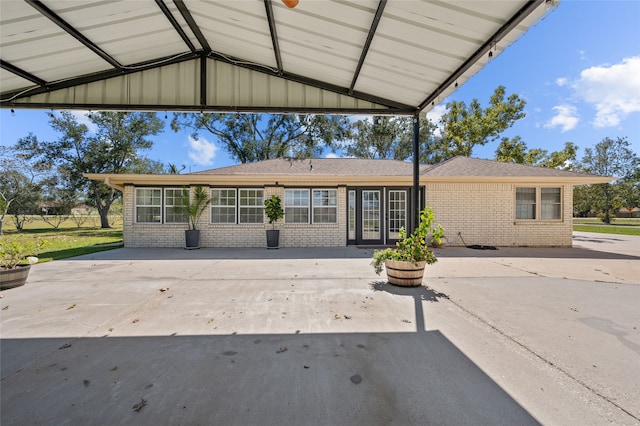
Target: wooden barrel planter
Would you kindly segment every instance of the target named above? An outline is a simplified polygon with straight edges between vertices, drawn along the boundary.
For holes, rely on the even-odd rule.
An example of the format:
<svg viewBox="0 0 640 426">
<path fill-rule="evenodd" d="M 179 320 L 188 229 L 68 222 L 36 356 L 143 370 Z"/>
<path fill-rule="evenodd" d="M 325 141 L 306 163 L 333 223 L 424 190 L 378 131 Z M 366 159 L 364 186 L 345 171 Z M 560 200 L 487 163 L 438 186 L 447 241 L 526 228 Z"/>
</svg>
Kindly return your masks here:
<svg viewBox="0 0 640 426">
<path fill-rule="evenodd" d="M 12 269 L 6 269 L 0 268 L 0 290 L 8 289 L 24 285 L 26 282 L 30 269 L 31 265 L 25 265 L 23 266 L 18 266 Z"/>
<path fill-rule="evenodd" d="M 385 267 L 389 284 L 406 287 L 413 287 L 422 285 L 422 281 L 426 262 L 422 261 L 419 262 L 403 261 L 385 260 Z"/>
</svg>

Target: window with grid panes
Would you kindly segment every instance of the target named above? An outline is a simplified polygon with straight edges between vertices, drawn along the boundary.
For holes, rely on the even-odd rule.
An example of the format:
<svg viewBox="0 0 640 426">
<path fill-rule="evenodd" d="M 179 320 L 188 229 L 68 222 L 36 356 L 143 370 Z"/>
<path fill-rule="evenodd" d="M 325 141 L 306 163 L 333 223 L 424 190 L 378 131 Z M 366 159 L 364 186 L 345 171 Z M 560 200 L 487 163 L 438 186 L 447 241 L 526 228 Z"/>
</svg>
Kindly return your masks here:
<svg viewBox="0 0 640 426">
<path fill-rule="evenodd" d="M 313 190 L 313 224 L 328 223 L 337 223 L 337 190 L 333 189 L 322 189 L 318 190 Z"/>
<path fill-rule="evenodd" d="M 136 223 L 162 223 L 162 190 L 159 188 L 136 188 L 135 195 L 135 213 Z"/>
<path fill-rule="evenodd" d="M 285 189 L 285 223 L 296 224 L 296 223 L 303 224 L 309 223 L 309 189 Z"/>
<path fill-rule="evenodd" d="M 216 224 L 236 224 L 236 188 L 215 188 L 211 190 L 211 223 Z"/>
<path fill-rule="evenodd" d="M 186 213 L 186 209 L 182 203 L 183 188 L 165 188 L 164 193 L 165 196 L 164 201 L 164 210 L 165 214 L 164 219 L 165 223 L 188 223 L 188 217 Z"/>
<path fill-rule="evenodd" d="M 257 224 L 264 223 L 264 189 L 239 189 L 239 224 Z"/>
</svg>

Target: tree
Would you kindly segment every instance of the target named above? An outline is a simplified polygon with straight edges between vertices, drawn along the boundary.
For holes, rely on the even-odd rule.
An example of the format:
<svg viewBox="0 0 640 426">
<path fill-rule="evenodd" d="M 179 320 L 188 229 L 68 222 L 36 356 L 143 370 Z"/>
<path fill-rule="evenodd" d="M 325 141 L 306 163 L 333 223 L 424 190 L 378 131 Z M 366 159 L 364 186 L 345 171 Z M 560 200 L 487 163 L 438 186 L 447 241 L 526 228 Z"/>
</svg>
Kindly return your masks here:
<svg viewBox="0 0 640 426">
<path fill-rule="evenodd" d="M 372 117 L 358 120 L 352 124 L 352 138 L 334 143 L 331 148 L 339 149 L 347 155 L 359 158 L 380 159 L 392 159 L 404 161 L 413 159 L 413 142 L 414 136 L 413 117 L 407 116 L 374 116 Z M 428 119 L 423 117 L 419 119 L 420 133 L 419 143 L 420 147 L 420 163 L 434 163 L 430 148 L 434 143 L 436 126 Z"/>
<path fill-rule="evenodd" d="M 505 101 L 505 86 L 498 86 L 491 97 L 489 106 L 483 109 L 478 100 L 474 99 L 468 106 L 462 101 L 453 101 L 447 104 L 447 109 L 440 119 L 442 127 L 442 137 L 431 148 L 434 157 L 440 159 L 447 159 L 457 156 L 471 156 L 475 146 L 481 146 L 497 140 L 502 132 L 511 127 L 518 120 L 526 116 L 524 109 L 526 102 L 516 94 L 511 94 Z"/>
<path fill-rule="evenodd" d="M 199 130 L 206 130 L 215 136 L 228 152 L 232 158 L 242 163 L 248 163 L 282 157 L 293 157 L 300 158 L 317 156 L 322 153 L 323 145 L 330 146 L 334 141 L 349 137 L 349 123 L 346 117 L 317 115 L 291 115 L 244 114 L 234 113 L 227 114 L 215 113 L 180 113 L 174 115 L 171 125 L 174 131 L 184 128 L 192 128 L 195 132 L 193 137 L 197 139 Z"/>
<path fill-rule="evenodd" d="M 571 142 L 566 142 L 563 150 L 549 153 L 543 149 L 528 149 L 526 144 L 518 135 L 512 139 L 507 138 L 503 138 L 500 144 L 496 150 L 496 161 L 513 163 L 550 168 L 556 168 L 568 170 L 572 168 L 576 158 L 577 146 Z"/>
<path fill-rule="evenodd" d="M 7 215 L 12 215 L 16 224 L 17 229 L 22 229 L 27 213 L 33 213 L 33 209 L 37 209 L 37 203 L 41 198 L 41 188 L 38 182 L 38 168 L 28 164 L 25 158 L 16 153 L 15 150 L 9 147 L 0 147 L 0 235 L 2 235 L 3 224 Z"/>
<path fill-rule="evenodd" d="M 96 208 L 100 216 L 102 228 L 109 228 L 108 212 L 111 205 L 121 194 L 101 182 L 91 181 L 83 177 L 83 173 L 148 173 L 162 171 L 162 164 L 143 157 L 139 152 L 152 148 L 153 142 L 147 137 L 160 133 L 164 124 L 152 113 L 102 112 L 90 114 L 88 118 L 97 128 L 95 134 L 90 134 L 88 127 L 84 124 L 79 123 L 74 115 L 67 111 L 63 111 L 58 115 L 51 114 L 50 124 L 61 136 L 55 141 L 40 141 L 33 133 L 18 141 L 17 148 L 26 158 L 36 161 L 38 165 L 56 167 L 64 188 L 69 191 L 80 191 L 86 194 L 88 203 Z"/>
<path fill-rule="evenodd" d="M 586 148 L 580 167 L 582 171 L 598 175 L 616 177 L 620 178 L 617 183 L 598 184 L 585 188 L 575 188 L 581 197 L 590 194 L 591 204 L 593 208 L 604 213 L 604 223 L 610 223 L 610 211 L 622 207 L 627 207 L 628 202 L 632 202 L 637 194 L 634 189 L 638 190 L 638 169 L 640 165 L 640 160 L 631 149 L 626 137 L 619 137 L 614 140 L 607 137 L 592 148 Z M 631 195 L 625 195 L 625 191 L 630 192 Z"/>
<path fill-rule="evenodd" d="M 352 124 L 353 139 L 339 146 L 347 156 L 371 159 L 391 159 L 402 160 L 406 159 L 407 154 L 412 151 L 405 148 L 406 140 L 403 135 L 408 132 L 407 126 L 411 123 L 407 123 L 406 117 L 375 116 L 370 119 L 360 119 Z"/>
</svg>

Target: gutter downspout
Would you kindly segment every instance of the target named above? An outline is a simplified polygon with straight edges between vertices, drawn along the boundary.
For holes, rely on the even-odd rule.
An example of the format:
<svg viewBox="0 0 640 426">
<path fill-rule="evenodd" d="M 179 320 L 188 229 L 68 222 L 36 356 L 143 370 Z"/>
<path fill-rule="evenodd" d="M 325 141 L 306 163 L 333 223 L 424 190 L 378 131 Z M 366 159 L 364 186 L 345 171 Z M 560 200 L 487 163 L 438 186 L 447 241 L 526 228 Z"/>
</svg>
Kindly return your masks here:
<svg viewBox="0 0 640 426">
<path fill-rule="evenodd" d="M 124 187 L 111 183 L 110 179 L 109 177 L 105 177 L 104 183 L 111 188 L 124 192 Z"/>
</svg>

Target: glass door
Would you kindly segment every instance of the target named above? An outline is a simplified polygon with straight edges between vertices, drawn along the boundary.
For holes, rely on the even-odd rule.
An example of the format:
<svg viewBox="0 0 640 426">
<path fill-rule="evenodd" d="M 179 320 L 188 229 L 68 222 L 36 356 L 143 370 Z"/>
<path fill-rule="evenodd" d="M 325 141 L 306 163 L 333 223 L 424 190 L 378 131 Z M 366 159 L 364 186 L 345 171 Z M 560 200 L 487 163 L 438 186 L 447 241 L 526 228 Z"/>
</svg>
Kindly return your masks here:
<svg viewBox="0 0 640 426">
<path fill-rule="evenodd" d="M 395 242 L 399 240 L 399 234 L 401 227 L 407 229 L 408 205 L 408 190 L 389 190 L 387 193 L 388 202 L 387 200 L 387 244 Z"/>
<path fill-rule="evenodd" d="M 381 190 L 378 189 L 374 190 L 361 190 L 361 228 L 360 239 L 363 244 L 367 244 L 382 243 L 383 237 L 382 230 L 381 209 L 382 205 L 381 200 Z"/>
</svg>

